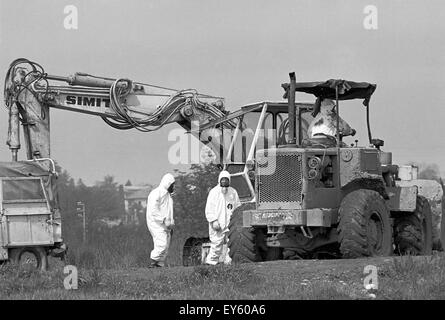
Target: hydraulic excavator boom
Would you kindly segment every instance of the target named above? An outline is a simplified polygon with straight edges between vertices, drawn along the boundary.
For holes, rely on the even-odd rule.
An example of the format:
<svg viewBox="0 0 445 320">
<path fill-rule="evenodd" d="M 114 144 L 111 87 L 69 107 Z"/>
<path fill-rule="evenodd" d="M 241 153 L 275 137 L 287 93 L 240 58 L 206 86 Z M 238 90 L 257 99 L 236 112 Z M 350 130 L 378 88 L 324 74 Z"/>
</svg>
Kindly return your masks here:
<svg viewBox="0 0 445 320">
<path fill-rule="evenodd" d="M 17 162 L 17 153 L 21 146 L 19 128 L 22 123 L 27 154 L 27 159 L 50 158 L 50 108 L 55 108 L 84 113 L 101 117 L 107 124 L 117 129 L 125 130 L 134 128 L 141 131 L 148 132 L 156 130 L 169 123 L 176 122 L 188 131 L 193 126 L 201 126 L 226 115 L 223 98 L 200 94 L 195 89 L 178 90 L 136 82 L 125 78 L 114 79 L 99 77 L 83 73 L 78 73 L 67 77 L 50 75 L 37 63 L 21 58 L 12 62 L 6 75 L 4 92 L 5 98 L 5 104 L 9 113 L 8 139 L 7 143 L 12 153 L 12 160 Z M 227 128 L 233 128 L 234 124 L 229 122 L 222 125 Z M 199 138 L 200 132 L 192 129 L 191 133 Z"/>
</svg>

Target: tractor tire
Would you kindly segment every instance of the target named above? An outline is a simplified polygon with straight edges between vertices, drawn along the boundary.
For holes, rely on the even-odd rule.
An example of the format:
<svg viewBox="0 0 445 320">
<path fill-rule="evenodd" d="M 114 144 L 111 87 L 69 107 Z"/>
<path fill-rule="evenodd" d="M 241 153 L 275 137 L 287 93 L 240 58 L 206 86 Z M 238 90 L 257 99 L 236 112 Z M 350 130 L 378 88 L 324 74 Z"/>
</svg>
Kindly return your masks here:
<svg viewBox="0 0 445 320">
<path fill-rule="evenodd" d="M 10 262 L 16 265 L 20 268 L 31 270 L 35 270 L 46 271 L 48 268 L 48 260 L 46 250 L 42 247 L 24 247 L 18 248 L 11 249 L 10 254 Z"/>
<path fill-rule="evenodd" d="M 360 189 L 347 194 L 342 200 L 339 211 L 339 223 L 337 230 L 339 234 L 340 250 L 343 258 L 355 258 L 371 256 L 390 256 L 393 250 L 392 241 L 392 230 L 390 217 L 390 213 L 386 205 L 384 200 L 378 192 L 372 190 Z"/>
<path fill-rule="evenodd" d="M 183 266 L 193 266 L 200 265 L 202 261 L 202 247 L 203 243 L 208 242 L 208 239 L 193 238 L 188 240 L 187 240 L 183 248 Z"/>
<path fill-rule="evenodd" d="M 232 262 L 236 264 L 241 263 L 258 262 L 262 260 L 256 241 L 257 236 L 253 228 L 243 228 L 243 211 L 248 210 L 255 209 L 255 205 L 251 203 L 246 203 L 235 209 L 231 217 L 229 225 L 228 240 L 229 254 Z"/>
<path fill-rule="evenodd" d="M 445 195 L 442 201 L 442 213 L 441 218 L 440 237 L 440 243 L 439 250 L 441 251 L 445 251 L 445 206 Z"/>
<path fill-rule="evenodd" d="M 394 234 L 396 250 L 396 253 L 403 255 L 428 255 L 432 254 L 433 241 L 432 232 L 432 215 L 430 206 L 428 200 L 421 196 L 417 196 L 416 207 L 415 212 L 403 216 L 395 220 Z"/>
</svg>

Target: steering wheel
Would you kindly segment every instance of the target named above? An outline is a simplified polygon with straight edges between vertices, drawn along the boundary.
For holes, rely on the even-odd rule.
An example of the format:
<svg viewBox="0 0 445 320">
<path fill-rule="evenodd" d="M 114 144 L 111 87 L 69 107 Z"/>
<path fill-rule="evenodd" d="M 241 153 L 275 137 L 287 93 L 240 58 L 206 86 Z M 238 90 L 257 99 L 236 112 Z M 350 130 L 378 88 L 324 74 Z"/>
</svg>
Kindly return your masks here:
<svg viewBox="0 0 445 320">
<path fill-rule="evenodd" d="M 283 145 L 287 144 L 287 138 L 285 138 L 289 136 L 289 118 L 286 118 L 281 124 L 278 131 L 278 145 Z"/>
<path fill-rule="evenodd" d="M 289 118 L 285 118 L 282 122 L 278 130 L 277 139 L 278 145 L 284 145 L 288 143 L 289 131 L 290 131 L 289 124 Z M 302 132 L 302 135 L 301 139 L 305 139 L 308 138 L 307 133 L 307 131 L 309 127 L 309 123 L 306 119 L 302 118 L 301 121 L 302 129 L 301 134 Z"/>
</svg>

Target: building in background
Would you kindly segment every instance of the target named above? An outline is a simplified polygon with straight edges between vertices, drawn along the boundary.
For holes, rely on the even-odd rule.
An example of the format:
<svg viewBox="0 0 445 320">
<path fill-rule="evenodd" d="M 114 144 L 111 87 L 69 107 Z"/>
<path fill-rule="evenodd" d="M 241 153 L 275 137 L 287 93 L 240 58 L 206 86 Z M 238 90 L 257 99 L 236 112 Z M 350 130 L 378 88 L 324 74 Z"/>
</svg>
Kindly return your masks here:
<svg viewBox="0 0 445 320">
<path fill-rule="evenodd" d="M 124 224 L 135 224 L 137 225 L 141 223 L 143 218 L 145 214 L 147 203 L 147 199 L 150 192 L 153 189 L 152 186 L 124 186 L 124 193 L 125 213 Z"/>
</svg>

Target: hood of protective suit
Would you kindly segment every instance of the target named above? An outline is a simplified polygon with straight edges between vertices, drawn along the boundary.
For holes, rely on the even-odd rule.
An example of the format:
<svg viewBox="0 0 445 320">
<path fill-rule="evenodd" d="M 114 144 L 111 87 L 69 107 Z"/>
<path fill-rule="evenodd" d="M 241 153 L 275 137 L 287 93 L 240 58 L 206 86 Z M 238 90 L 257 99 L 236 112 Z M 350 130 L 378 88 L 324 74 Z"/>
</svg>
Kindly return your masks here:
<svg viewBox="0 0 445 320">
<path fill-rule="evenodd" d="M 313 138 L 317 134 L 322 134 L 330 136 L 336 138 L 337 130 L 336 124 L 338 118 L 340 132 L 344 135 L 352 135 L 352 129 L 347 122 L 336 114 L 335 110 L 332 110 L 335 105 L 334 101 L 330 99 L 323 99 L 320 107 L 320 111 L 313 120 L 310 125 L 308 129 L 308 133 L 309 137 Z"/>
<path fill-rule="evenodd" d="M 229 183 L 231 179 L 230 174 L 228 171 L 224 170 L 220 172 L 218 179 L 218 185 L 219 185 L 222 178 L 227 178 L 229 179 Z"/>
<path fill-rule="evenodd" d="M 169 173 L 168 173 L 163 176 L 159 185 L 160 188 L 167 190 L 175 181 L 175 179 L 173 175 Z"/>
<path fill-rule="evenodd" d="M 153 238 L 154 243 L 157 248 L 161 247 L 162 250 L 151 254 L 151 258 L 157 261 L 161 261 L 163 254 L 161 254 L 168 246 L 164 237 L 167 228 L 166 223 L 167 218 L 172 223 L 174 223 L 173 208 L 173 200 L 167 189 L 168 189 L 175 179 L 172 174 L 165 174 L 162 179 L 159 186 L 151 191 L 147 199 L 147 204 L 146 215 L 147 225 Z"/>
</svg>

